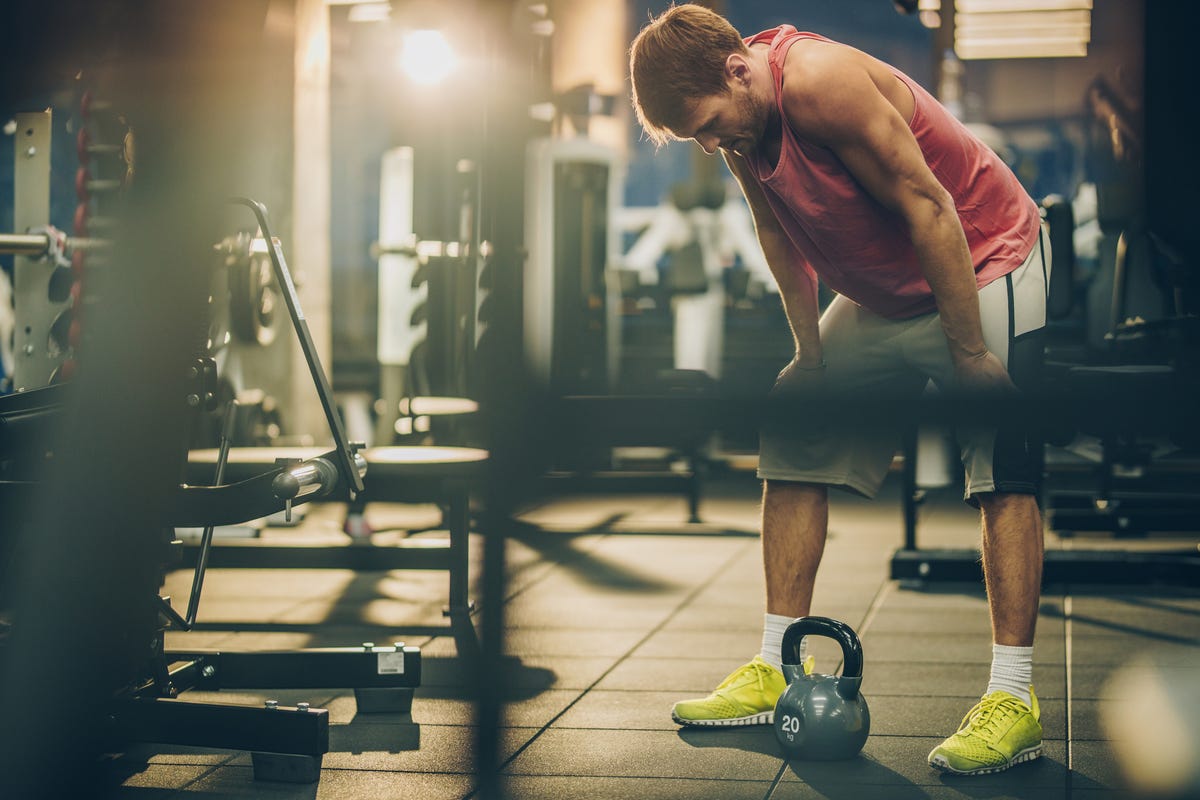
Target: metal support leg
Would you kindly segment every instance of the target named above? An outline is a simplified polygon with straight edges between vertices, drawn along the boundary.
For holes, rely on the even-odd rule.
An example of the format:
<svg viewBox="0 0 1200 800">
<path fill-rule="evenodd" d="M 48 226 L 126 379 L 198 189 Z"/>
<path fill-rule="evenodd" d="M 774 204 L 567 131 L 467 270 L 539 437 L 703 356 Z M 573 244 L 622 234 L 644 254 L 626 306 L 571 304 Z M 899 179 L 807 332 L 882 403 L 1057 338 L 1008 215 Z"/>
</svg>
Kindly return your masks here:
<svg viewBox="0 0 1200 800">
<path fill-rule="evenodd" d="M 449 605 L 443 612 L 445 616 L 466 618 L 473 612 L 474 606 L 469 597 L 469 541 L 470 525 L 469 494 L 465 486 L 453 492 L 447 508 L 445 519 L 450 538 Z"/>
<path fill-rule="evenodd" d="M 914 427 L 905 434 L 903 444 L 902 498 L 904 522 L 904 549 L 910 551 L 916 550 L 917 508 L 923 498 L 916 481 L 916 463 L 918 447 L 918 430 Z"/>
<path fill-rule="evenodd" d="M 699 511 L 703 487 L 703 472 L 705 468 L 705 462 L 698 448 L 688 451 L 687 458 L 691 473 L 687 483 L 687 495 L 689 518 L 689 523 L 698 523 L 702 522 Z"/>
</svg>

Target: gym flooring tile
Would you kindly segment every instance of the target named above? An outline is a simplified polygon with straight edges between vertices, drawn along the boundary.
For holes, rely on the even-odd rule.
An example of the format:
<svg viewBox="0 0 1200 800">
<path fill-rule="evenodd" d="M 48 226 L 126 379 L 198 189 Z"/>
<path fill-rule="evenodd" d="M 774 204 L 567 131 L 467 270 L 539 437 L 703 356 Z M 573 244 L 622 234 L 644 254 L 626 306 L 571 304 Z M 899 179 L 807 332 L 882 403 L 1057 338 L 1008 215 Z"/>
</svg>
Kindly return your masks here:
<svg viewBox="0 0 1200 800">
<path fill-rule="evenodd" d="M 1138 634 L 1119 636 L 1076 636 L 1072 633 L 1072 663 L 1109 666 L 1125 664 L 1129 662 L 1144 659 L 1165 667 L 1182 667 L 1200 665 L 1200 639 L 1191 638 L 1174 641 L 1160 639 Z"/>
<path fill-rule="evenodd" d="M 638 628 L 600 629 L 575 628 L 507 627 L 504 636 L 505 653 L 538 656 L 617 657 L 626 654 L 646 637 L 646 633 Z M 421 647 L 423 656 L 427 655 L 452 657 L 458 654 L 457 644 L 450 636 L 439 636 Z"/>
<path fill-rule="evenodd" d="M 689 557 L 685 550 L 696 545 L 694 538 L 671 543 L 683 552 L 644 549 L 633 553 L 613 553 L 611 548 L 598 548 L 590 553 L 587 560 L 567 565 L 518 595 L 550 592 L 557 596 L 585 598 L 599 594 L 610 598 L 617 591 L 636 598 L 671 600 L 682 599 L 690 594 L 695 581 L 724 568 L 729 555 L 720 552 L 707 554 L 705 558 Z"/>
<path fill-rule="evenodd" d="M 671 707 L 682 698 L 679 691 L 650 691 L 630 690 L 626 691 L 592 690 L 581 696 L 559 717 L 553 721 L 552 727 L 560 729 L 571 729 L 649 730 L 676 731 L 680 728 L 670 717 Z"/>
<path fill-rule="evenodd" d="M 990 800 L 1060 800 L 1064 795 L 1062 789 L 1049 788 L 1009 790 L 1005 789 L 985 791 L 972 788 L 970 784 L 964 783 L 961 788 L 951 785 L 937 786 L 885 784 L 854 787 L 852 796 L 857 800 L 979 800 L 983 798 Z M 825 786 L 815 786 L 803 783 L 780 782 L 767 800 L 835 800 L 849 796 L 844 786 L 835 783 Z"/>
<path fill-rule="evenodd" d="M 680 658 L 721 659 L 727 666 L 732 654 L 741 654 L 746 662 L 761 649 L 762 632 L 742 629 L 725 630 L 715 629 L 707 631 L 674 631 L 660 630 L 653 633 L 632 652 L 634 657 L 655 658 Z"/>
<path fill-rule="evenodd" d="M 1071 664 L 1072 697 L 1079 699 L 1087 699 L 1136 697 L 1144 690 L 1146 680 L 1183 681 L 1196 676 L 1200 660 L 1190 665 L 1171 667 L 1153 666 L 1145 661 L 1138 661 L 1131 655 L 1131 663 L 1109 665 Z"/>
<path fill-rule="evenodd" d="M 1195 634 L 1200 627 L 1200 617 L 1193 614 L 1154 612 L 1119 614 L 1111 612 L 1099 611 L 1088 612 L 1080 609 L 1078 604 L 1073 603 L 1070 618 L 1073 636 L 1078 638 L 1124 636 L 1145 640 L 1151 643 L 1160 642 L 1188 645 L 1200 652 L 1200 637 Z"/>
<path fill-rule="evenodd" d="M 1139 703 L 1139 698 L 1131 696 L 1121 700 L 1095 699 L 1071 699 L 1071 737 L 1073 742 L 1106 740 L 1118 742 L 1136 733 L 1115 728 L 1111 729 L 1105 727 L 1105 718 L 1115 713 L 1127 713 L 1132 710 L 1135 714 Z"/>
<path fill-rule="evenodd" d="M 987 664 L 946 664 L 883 660 L 868 654 L 869 671 L 864 669 L 863 691 L 868 697 L 891 696 L 928 697 L 934 690 L 939 696 L 965 698 L 973 702 L 979 698 L 982 686 L 989 676 Z M 1066 692 L 1066 669 L 1062 663 L 1036 663 L 1033 672 L 1033 684 L 1040 700 L 1064 699 Z"/>
<path fill-rule="evenodd" d="M 515 627 L 593 629 L 606 630 L 649 630 L 665 622 L 674 610 L 670 604 L 647 604 L 635 599 L 627 599 L 614 602 L 598 602 L 596 598 L 554 597 L 548 592 L 544 595 L 522 594 L 507 605 L 504 614 L 506 623 Z"/>
<path fill-rule="evenodd" d="M 749 631 L 761 637 L 763 620 L 761 593 L 755 593 L 755 605 L 744 603 L 732 605 L 711 599 L 693 601 L 673 615 L 660 630 L 664 632 L 689 631 Z M 869 607 L 868 601 L 835 605 L 827 604 L 815 609 L 814 613 L 846 621 L 856 626 L 862 619 Z"/>
<path fill-rule="evenodd" d="M 119 768 L 123 765 L 131 766 L 134 771 L 145 765 L 208 766 L 214 766 L 229 762 L 240 755 L 239 751 L 223 750 L 176 745 L 159 745 L 135 744 L 126 752 L 117 756 L 113 766 Z"/>
<path fill-rule="evenodd" d="M 460 800 L 470 792 L 473 782 L 469 775 L 456 774 L 401 773 L 388 771 L 346 770 L 324 767 L 319 784 L 291 784 L 254 781 L 251 768 L 248 764 L 216 768 L 180 787 L 184 792 L 173 796 L 173 800 L 183 797 L 199 800 L 223 800 L 227 798 L 252 798 L 264 800 L 362 800 L 366 798 L 417 798 L 424 800 Z M 131 795 L 132 800 L 142 800 L 136 795 Z"/>
<path fill-rule="evenodd" d="M 611 574 L 610 579 L 621 586 L 605 588 L 601 585 L 578 586 L 563 580 L 551 580 L 541 581 L 513 597 L 505 604 L 505 616 L 513 627 L 564 627 L 579 628 L 590 627 L 596 610 L 626 612 L 642 611 L 643 617 L 639 627 L 652 620 L 653 613 L 675 611 L 690 595 L 687 587 L 669 583 L 660 579 L 634 575 L 629 569 Z M 549 624 L 535 624 L 529 618 L 538 608 L 554 612 L 547 617 Z"/>
<path fill-rule="evenodd" d="M 201 607 L 207 608 L 211 600 L 226 600 L 275 598 L 294 601 L 296 597 L 345 595 L 354 584 L 364 581 L 363 575 L 347 570 L 330 569 L 288 570 L 224 569 L 213 568 L 206 571 Z M 193 574 L 191 569 L 180 569 L 167 574 L 164 593 L 173 596 L 177 604 L 188 599 Z M 264 580 L 264 575 L 271 575 L 271 580 Z"/>
<path fill-rule="evenodd" d="M 475 743 L 479 733 L 475 727 L 420 724 L 400 725 L 381 725 L 356 721 L 352 724 L 330 727 L 330 751 L 324 756 L 323 769 L 370 771 L 473 774 L 475 769 Z M 504 728 L 499 731 L 499 752 L 502 759 L 510 758 L 538 729 Z"/>
<path fill-rule="evenodd" d="M 939 609 L 935 615 L 925 609 L 893 608 L 885 594 L 881 607 L 876 609 L 870 620 L 870 630 L 875 633 L 926 634 L 977 634 L 990 631 L 990 617 L 986 607 L 952 608 Z"/>
<path fill-rule="evenodd" d="M 414 602 L 400 598 L 376 596 L 351 604 L 342 598 L 328 598 L 303 602 L 276 615 L 271 621 L 292 625 L 372 626 L 402 630 L 406 627 L 434 624 L 439 625 L 445 624 L 440 611 L 445 603 L 429 602 L 430 593 L 424 593 L 424 602 Z"/>
<path fill-rule="evenodd" d="M 476 711 L 473 697 L 465 690 L 422 688 L 416 693 L 410 713 L 359 713 L 353 694 L 343 694 L 324 706 L 329 712 L 331 725 L 351 724 L 356 721 L 374 724 L 475 725 Z M 503 724 L 511 727 L 534 728 L 545 726 L 580 696 L 579 690 L 541 690 L 534 692 L 511 689 L 507 692 L 503 712 Z"/>
<path fill-rule="evenodd" d="M 514 775 L 506 779 L 505 786 L 509 796 L 523 800 L 628 800 L 635 798 L 640 800 L 762 800 L 771 789 L 770 781 L 729 780 L 707 780 L 648 777 L 631 778 L 568 776 L 534 776 Z"/>
<path fill-rule="evenodd" d="M 604 676 L 613 663 L 613 659 L 605 657 L 541 656 L 505 656 L 503 683 L 514 690 L 588 689 Z M 422 687 L 467 687 L 475 680 L 473 667 L 459 659 L 426 659 L 422 658 Z"/>
<path fill-rule="evenodd" d="M 778 744 L 771 729 L 761 726 L 753 729 L 713 731 L 656 731 L 587 729 L 549 729 L 536 738 L 506 768 L 507 773 L 525 775 L 581 775 L 619 777 L 651 777 L 756 780 L 772 780 L 778 772 L 780 761 Z"/>
<path fill-rule="evenodd" d="M 889 661 L 904 660 L 922 663 L 955 663 L 984 665 L 984 671 L 991 662 L 992 644 L 990 628 L 982 627 L 977 633 L 905 633 L 877 632 L 870 626 L 859 634 L 866 659 L 878 658 Z M 1062 635 L 1038 636 L 1033 655 L 1034 663 L 1063 663 L 1065 656 L 1065 641 Z"/>
<path fill-rule="evenodd" d="M 925 585 L 900 583 L 894 584 L 892 589 L 886 596 L 886 606 L 890 609 L 912 609 L 924 612 L 940 612 L 947 609 L 977 610 L 987 613 L 988 605 L 982 582 L 949 582 L 942 584 Z"/>
<path fill-rule="evenodd" d="M 233 622 L 263 622 L 278 618 L 301 605 L 294 596 L 290 598 L 278 597 L 232 597 L 218 596 L 214 592 L 212 597 L 202 595 L 197 619 L 210 626 Z M 172 596 L 172 606 L 182 615 L 186 615 L 188 591 L 184 591 Z"/>
<path fill-rule="evenodd" d="M 1072 786 L 1073 790 L 1106 788 L 1120 785 L 1121 776 L 1118 768 L 1113 744 L 1105 741 L 1071 741 Z"/>
<path fill-rule="evenodd" d="M 128 774 L 122 769 L 126 764 L 113 765 L 110 771 L 123 779 L 121 797 L 136 800 L 167 798 L 175 795 L 175 791 L 194 784 L 205 776 L 212 773 L 217 765 L 191 765 L 150 763 L 146 764 L 130 763 Z"/>
</svg>

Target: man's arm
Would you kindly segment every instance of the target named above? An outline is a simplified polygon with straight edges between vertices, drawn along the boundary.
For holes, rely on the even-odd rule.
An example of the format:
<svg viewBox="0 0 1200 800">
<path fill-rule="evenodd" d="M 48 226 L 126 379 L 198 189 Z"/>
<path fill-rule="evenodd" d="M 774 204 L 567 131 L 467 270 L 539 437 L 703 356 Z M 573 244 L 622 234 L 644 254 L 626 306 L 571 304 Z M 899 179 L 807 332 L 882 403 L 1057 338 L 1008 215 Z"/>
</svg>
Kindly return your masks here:
<svg viewBox="0 0 1200 800">
<path fill-rule="evenodd" d="M 818 367 L 823 359 L 818 328 L 819 312 L 816 278 L 811 269 L 796 250 L 779 224 L 758 183 L 749 172 L 749 167 L 741 156 L 723 149 L 722 154 L 745 195 L 752 214 L 758 239 L 769 267 L 778 285 L 785 312 L 795 340 L 796 357 L 793 363 L 802 368 Z"/>
<path fill-rule="evenodd" d="M 974 267 L 953 199 L 928 168 L 918 144 L 897 106 L 910 98 L 909 91 L 884 65 L 859 52 L 834 44 L 807 41 L 803 50 L 793 48 L 796 58 L 789 56 L 784 81 L 784 107 L 791 125 L 805 137 L 831 148 L 863 187 L 878 201 L 904 219 L 924 276 L 933 291 L 950 352 L 961 378 L 972 385 L 1010 382 L 1001 362 L 989 352 L 983 340 Z"/>
</svg>

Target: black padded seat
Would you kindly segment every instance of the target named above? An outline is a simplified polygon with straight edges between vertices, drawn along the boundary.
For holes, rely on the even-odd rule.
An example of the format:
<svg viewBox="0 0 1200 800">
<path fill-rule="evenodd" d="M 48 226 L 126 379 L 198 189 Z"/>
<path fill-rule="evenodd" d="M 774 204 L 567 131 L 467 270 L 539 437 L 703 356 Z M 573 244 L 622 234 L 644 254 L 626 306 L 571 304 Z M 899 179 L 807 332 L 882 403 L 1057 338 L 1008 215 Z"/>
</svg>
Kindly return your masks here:
<svg viewBox="0 0 1200 800">
<path fill-rule="evenodd" d="M 1067 378 L 1075 389 L 1081 390 L 1087 396 L 1102 398 L 1111 391 L 1131 390 L 1141 393 L 1166 393 L 1173 390 L 1176 373 L 1175 369 L 1168 365 L 1126 365 L 1103 365 L 1075 366 L 1067 369 Z"/>
<path fill-rule="evenodd" d="M 462 481 L 469 483 L 482 476 L 489 455 L 487 451 L 477 448 L 442 446 L 387 446 L 360 450 L 368 465 L 364 483 L 366 499 L 381 502 L 436 502 L 442 483 Z M 234 482 L 251 478 L 273 468 L 277 459 L 311 459 L 328 452 L 328 448 L 316 447 L 231 447 L 225 470 L 225 482 Z M 197 484 L 211 483 L 218 453 L 217 449 L 191 450 L 189 456 L 188 480 Z M 344 499 L 345 491 L 337 491 L 332 497 Z"/>
</svg>

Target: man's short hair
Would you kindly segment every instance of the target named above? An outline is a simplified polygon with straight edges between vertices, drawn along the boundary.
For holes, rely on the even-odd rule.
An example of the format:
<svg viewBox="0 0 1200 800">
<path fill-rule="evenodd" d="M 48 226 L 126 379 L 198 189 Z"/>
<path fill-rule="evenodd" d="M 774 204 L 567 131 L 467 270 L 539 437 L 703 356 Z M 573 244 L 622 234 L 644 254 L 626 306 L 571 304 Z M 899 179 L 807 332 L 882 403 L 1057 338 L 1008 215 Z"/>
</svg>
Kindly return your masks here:
<svg viewBox="0 0 1200 800">
<path fill-rule="evenodd" d="M 725 72 L 725 61 L 731 53 L 749 53 L 740 35 L 725 18 L 707 8 L 690 3 L 670 8 L 643 28 L 630 47 L 630 73 L 632 82 L 634 107 L 639 121 L 651 140 L 660 145 L 676 137 L 673 131 L 683 125 L 695 102 L 705 97 L 729 93 Z"/>
</svg>

